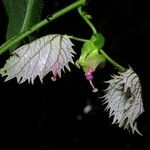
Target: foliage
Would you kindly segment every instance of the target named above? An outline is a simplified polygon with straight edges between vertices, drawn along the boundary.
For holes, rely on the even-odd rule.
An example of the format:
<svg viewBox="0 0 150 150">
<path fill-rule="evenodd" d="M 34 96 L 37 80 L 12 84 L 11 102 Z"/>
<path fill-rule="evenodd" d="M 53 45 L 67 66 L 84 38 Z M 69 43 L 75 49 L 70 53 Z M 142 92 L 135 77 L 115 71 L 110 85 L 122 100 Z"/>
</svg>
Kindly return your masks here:
<svg viewBox="0 0 150 150">
<path fill-rule="evenodd" d="M 61 76 L 61 71 L 65 66 L 69 71 L 70 69 L 68 65 L 69 62 L 73 62 L 72 58 L 75 53 L 73 49 L 72 48 L 73 45 L 67 36 L 59 35 L 48 35 L 34 41 L 29 44 L 24 45 L 13 52 L 12 55 L 7 61 L 4 67 L 0 70 L 0 74 L 2 74 L 2 76 L 8 76 L 5 81 L 7 81 L 15 77 L 17 78 L 18 83 L 22 83 L 27 80 L 30 82 L 34 83 L 34 80 L 38 75 L 42 83 L 42 81 L 45 75 L 47 75 L 51 70 L 53 74 L 53 75 L 52 79 L 55 80 L 58 74 L 60 78 Z"/>
<path fill-rule="evenodd" d="M 78 7 L 78 12 L 79 14 L 92 31 L 91 38 L 87 39 L 66 35 L 56 34 L 52 34 L 42 37 L 31 42 L 21 46 L 12 52 L 12 56 L 8 59 L 6 63 L 2 69 L 0 69 L 0 74 L 8 77 L 4 80 L 7 81 L 15 77 L 17 78 L 18 83 L 22 83 L 27 80 L 32 83 L 34 83 L 34 80 L 38 75 L 41 81 L 51 71 L 53 75 L 52 80 L 56 80 L 57 75 L 61 78 L 61 70 L 64 70 L 64 66 L 70 71 L 69 62 L 73 63 L 73 57 L 75 52 L 72 48 L 73 44 L 72 44 L 71 40 L 75 40 L 83 42 L 80 55 L 75 64 L 78 68 L 82 68 L 85 76 L 88 81 L 93 89 L 93 92 L 97 92 L 98 90 L 94 85 L 92 81 L 93 79 L 93 74 L 99 65 L 102 69 L 105 65 L 106 60 L 113 65 L 117 70 L 118 68 L 119 75 L 114 75 L 112 79 L 106 82 L 110 84 L 109 85 L 104 96 L 104 101 L 107 105 L 106 109 L 110 111 L 110 117 L 113 116 L 114 117 L 113 122 L 119 124 L 119 127 L 124 127 L 124 129 L 132 130 L 132 133 L 136 132 L 141 135 L 142 135 L 138 130 L 136 120 L 140 114 L 144 112 L 144 111 L 141 93 L 141 87 L 139 79 L 136 73 L 130 68 L 124 68 L 110 57 L 106 53 L 103 49 L 105 39 L 103 35 L 97 31 L 95 27 L 91 21 L 91 15 L 84 11 L 83 7 L 86 1 L 84 0 L 78 0 L 73 3 L 69 5 L 45 19 L 37 23 L 40 17 L 41 11 L 42 0 L 31 0 L 11 1 L 7 0 L 3 1 L 9 18 L 9 22 L 7 34 L 6 36 L 7 40 L 0 48 L 0 54 L 19 45 L 22 40 L 27 37 L 32 36 L 31 34 L 52 21 Z"/>
<path fill-rule="evenodd" d="M 6 40 L 8 40 L 20 33 L 25 31 L 31 27 L 36 23 L 40 21 L 41 12 L 42 8 L 42 0 L 7 0 L 3 0 L 3 4 L 4 4 L 7 15 L 9 19 L 9 21 L 7 29 Z M 13 50 L 14 49 L 20 45 L 22 43 L 20 42 L 13 46 Z M 31 36 L 30 38 L 32 39 Z"/>
</svg>

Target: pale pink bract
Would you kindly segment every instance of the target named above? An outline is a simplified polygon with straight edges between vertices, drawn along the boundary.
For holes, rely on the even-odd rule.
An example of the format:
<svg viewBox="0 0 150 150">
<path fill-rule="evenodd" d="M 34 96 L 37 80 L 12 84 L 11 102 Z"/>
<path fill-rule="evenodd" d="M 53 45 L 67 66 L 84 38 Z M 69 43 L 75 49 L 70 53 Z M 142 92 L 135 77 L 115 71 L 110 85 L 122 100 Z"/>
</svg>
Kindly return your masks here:
<svg viewBox="0 0 150 150">
<path fill-rule="evenodd" d="M 107 81 L 106 83 L 110 84 L 109 85 L 107 89 L 105 90 L 106 94 L 104 96 L 104 104 L 107 104 L 106 110 L 109 110 L 109 117 L 112 117 L 113 115 L 113 123 L 111 124 L 119 124 L 119 127 L 124 127 L 124 129 L 126 129 L 130 130 L 130 128 L 133 134 L 136 130 L 136 132 L 141 135 L 137 128 L 137 124 L 136 120 L 139 116 L 141 114 L 144 112 L 143 103 L 141 93 L 141 85 L 138 77 L 136 73 L 131 68 L 126 71 L 127 72 L 119 73 L 119 75 L 113 75 L 111 80 Z"/>
</svg>

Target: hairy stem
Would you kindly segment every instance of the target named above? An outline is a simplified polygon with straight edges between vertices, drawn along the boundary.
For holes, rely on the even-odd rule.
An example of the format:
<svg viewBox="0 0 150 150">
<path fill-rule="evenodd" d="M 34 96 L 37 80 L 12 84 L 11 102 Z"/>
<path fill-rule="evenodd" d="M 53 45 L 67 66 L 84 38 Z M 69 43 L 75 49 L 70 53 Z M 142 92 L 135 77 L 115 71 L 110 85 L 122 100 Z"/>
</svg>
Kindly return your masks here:
<svg viewBox="0 0 150 150">
<path fill-rule="evenodd" d="M 26 37 L 42 27 L 46 25 L 50 22 L 60 17 L 60 16 L 64 16 L 63 15 L 78 7 L 85 4 L 85 0 L 77 0 L 77 1 L 64 8 L 57 12 L 52 15 L 51 16 L 36 24 L 32 27 L 27 30 L 28 31 L 23 32 L 12 38 L 6 42 L 4 44 L 0 46 L 0 54 L 4 53 L 6 51 L 12 46 Z"/>
<path fill-rule="evenodd" d="M 127 69 L 123 67 L 113 60 L 112 61 L 112 57 L 111 59 L 102 49 L 100 49 L 100 53 L 113 65 L 121 72 L 125 72 Z"/>
</svg>

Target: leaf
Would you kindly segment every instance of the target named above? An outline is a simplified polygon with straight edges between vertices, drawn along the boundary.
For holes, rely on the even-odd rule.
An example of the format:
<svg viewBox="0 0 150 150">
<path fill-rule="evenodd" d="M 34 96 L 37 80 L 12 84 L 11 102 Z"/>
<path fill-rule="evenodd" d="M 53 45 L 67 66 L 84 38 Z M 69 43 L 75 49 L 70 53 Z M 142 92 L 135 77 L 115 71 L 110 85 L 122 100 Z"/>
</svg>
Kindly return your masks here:
<svg viewBox="0 0 150 150">
<path fill-rule="evenodd" d="M 32 26 L 36 23 L 39 22 L 41 14 L 42 2 L 44 0 L 3 0 L 3 3 L 5 7 L 5 9 L 9 19 L 8 24 L 7 32 L 6 36 L 6 40 L 8 40 L 13 37 L 22 32 L 26 30 Z M 13 47 L 17 47 L 20 43 L 19 43 Z"/>
<path fill-rule="evenodd" d="M 4 80 L 7 81 L 15 77 L 17 78 L 18 83 L 22 83 L 27 80 L 33 84 L 36 77 L 39 76 L 40 79 L 42 83 L 42 81 L 45 75 L 47 75 L 52 70 L 53 76 L 55 77 L 51 78 L 55 80 L 57 75 L 61 78 L 61 68 L 64 72 L 64 67 L 65 67 L 70 71 L 69 65 L 68 64 L 69 62 L 74 63 L 72 58 L 75 53 L 73 49 L 72 48 L 73 45 L 68 36 L 64 35 L 52 34 L 54 35 L 48 35 L 40 38 L 36 40 L 29 44 L 24 45 L 13 52 L 12 55 L 7 61 L 4 67 L 5 68 L 0 69 L 0 73 L 2 76 L 6 76 L 8 77 Z"/>
<path fill-rule="evenodd" d="M 106 82 L 110 84 L 109 85 L 105 92 L 106 92 L 105 96 L 104 97 L 104 103 L 108 103 L 107 104 L 106 110 L 109 110 L 109 117 L 114 116 L 112 125 L 113 124 L 119 124 L 119 127 L 124 127 L 124 129 L 127 129 L 133 133 L 136 131 L 138 134 L 143 135 L 138 131 L 137 127 L 137 123 L 136 120 L 139 116 L 141 114 L 144 112 L 143 103 L 141 93 L 141 85 L 138 77 L 136 73 L 130 68 L 125 72 L 121 73 L 118 75 L 114 75 L 112 79 Z"/>
</svg>

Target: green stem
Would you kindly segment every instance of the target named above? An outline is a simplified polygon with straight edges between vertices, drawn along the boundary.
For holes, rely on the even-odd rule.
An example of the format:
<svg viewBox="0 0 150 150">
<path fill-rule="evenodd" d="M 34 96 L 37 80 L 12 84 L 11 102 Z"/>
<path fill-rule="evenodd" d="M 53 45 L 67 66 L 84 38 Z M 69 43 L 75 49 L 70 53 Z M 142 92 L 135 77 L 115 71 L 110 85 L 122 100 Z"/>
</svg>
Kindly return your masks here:
<svg viewBox="0 0 150 150">
<path fill-rule="evenodd" d="M 123 67 L 113 60 L 101 49 L 100 48 L 100 53 L 113 65 L 121 72 L 125 72 L 127 69 Z"/>
<path fill-rule="evenodd" d="M 97 31 L 93 24 L 92 23 L 89 19 L 90 16 L 88 15 L 83 11 L 82 12 L 82 7 L 78 7 L 78 11 L 80 15 L 85 21 L 89 26 L 93 32 L 93 33 L 97 33 Z"/>
<path fill-rule="evenodd" d="M 90 40 L 85 39 L 72 36 L 68 36 L 69 38 L 77 41 L 84 42 L 84 43 Z"/>
<path fill-rule="evenodd" d="M 59 17 L 64 15 L 65 14 L 78 7 L 85 4 L 85 0 L 79 0 L 75 2 L 66 7 L 59 11 L 55 13 L 51 16 L 38 23 L 32 27 L 27 30 L 28 31 L 23 32 L 12 38 L 6 42 L 2 45 L 0 47 L 0 54 L 4 53 L 6 51 L 12 46 L 26 37 L 34 32 L 47 24 L 52 21 Z"/>
</svg>

